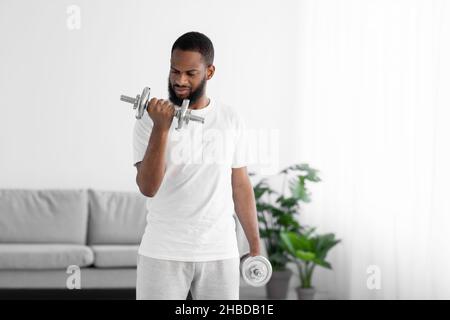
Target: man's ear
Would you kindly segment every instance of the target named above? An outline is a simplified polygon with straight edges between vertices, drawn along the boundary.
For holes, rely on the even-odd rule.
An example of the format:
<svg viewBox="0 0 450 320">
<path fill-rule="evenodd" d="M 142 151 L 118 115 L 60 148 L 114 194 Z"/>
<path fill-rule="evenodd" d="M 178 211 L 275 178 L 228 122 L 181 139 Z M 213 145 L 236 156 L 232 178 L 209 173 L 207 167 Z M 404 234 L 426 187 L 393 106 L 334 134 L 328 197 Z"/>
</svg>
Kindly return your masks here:
<svg viewBox="0 0 450 320">
<path fill-rule="evenodd" d="M 207 67 L 207 80 L 210 80 L 213 76 L 215 72 L 215 66 L 213 65 L 211 65 Z"/>
</svg>

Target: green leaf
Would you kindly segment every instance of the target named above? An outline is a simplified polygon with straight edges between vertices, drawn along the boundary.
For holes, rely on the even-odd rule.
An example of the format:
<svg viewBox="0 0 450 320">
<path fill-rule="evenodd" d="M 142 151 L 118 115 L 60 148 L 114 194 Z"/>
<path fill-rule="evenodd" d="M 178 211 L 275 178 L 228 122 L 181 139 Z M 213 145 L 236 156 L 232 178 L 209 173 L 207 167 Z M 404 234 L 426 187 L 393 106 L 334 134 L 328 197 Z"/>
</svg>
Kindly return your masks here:
<svg viewBox="0 0 450 320">
<path fill-rule="evenodd" d="M 299 172 L 301 172 L 306 180 L 308 180 L 312 182 L 317 182 L 321 181 L 319 177 L 318 178 L 318 173 L 319 171 L 310 167 L 308 164 L 300 164 L 302 165 L 297 165 L 293 167 L 293 170 Z"/>
<path fill-rule="evenodd" d="M 268 255 L 268 258 L 272 265 L 274 271 L 275 270 L 281 270 L 285 268 L 287 263 L 289 262 L 289 260 L 285 254 L 278 252 L 271 254 Z"/>
<path fill-rule="evenodd" d="M 295 254 L 297 258 L 298 258 L 304 261 L 314 261 L 314 260 L 316 257 L 314 253 L 313 252 L 309 252 L 300 250 L 296 250 Z"/>
<path fill-rule="evenodd" d="M 336 240 L 334 234 L 325 234 L 321 235 L 318 235 L 312 238 L 312 242 L 318 257 L 321 259 L 325 259 L 330 249 L 333 248 L 336 244 L 340 242 L 340 240 Z"/>
<path fill-rule="evenodd" d="M 303 231 L 300 233 L 302 234 L 306 237 L 308 238 L 315 232 L 316 228 L 314 227 L 307 228 L 305 227 Z"/>
<path fill-rule="evenodd" d="M 295 255 L 295 249 L 289 237 L 289 233 L 285 232 L 282 232 L 280 235 L 281 238 L 288 251 L 291 253 L 289 254 Z"/>
<path fill-rule="evenodd" d="M 297 180 L 290 180 L 289 183 L 289 187 L 293 198 L 297 201 L 302 201 L 307 203 L 310 202 L 310 197 L 308 192 L 305 187 L 304 178 L 300 176 L 299 176 Z"/>
<path fill-rule="evenodd" d="M 268 203 L 260 202 L 258 203 L 256 203 L 257 211 L 261 212 L 264 211 L 268 211 L 272 212 L 274 208 L 274 206 Z"/>
<path fill-rule="evenodd" d="M 295 197 L 289 197 L 287 198 L 283 196 L 280 196 L 280 197 L 276 199 L 276 203 L 277 203 L 281 204 L 279 205 L 286 208 L 290 208 L 298 206 L 299 199 Z"/>
<path fill-rule="evenodd" d="M 289 214 L 283 214 L 279 216 L 277 221 L 278 223 L 279 224 L 283 226 L 288 227 L 295 224 L 296 222 L 293 216 Z"/>
<path fill-rule="evenodd" d="M 328 269 L 331 269 L 331 264 L 328 262 L 327 261 L 316 258 L 316 259 L 311 260 L 316 264 Z"/>
<path fill-rule="evenodd" d="M 311 251 L 312 247 L 307 238 L 302 235 L 299 234 L 294 232 L 285 232 L 281 234 L 285 235 L 283 239 L 284 239 L 285 243 L 290 243 L 294 250 L 293 251 L 301 250 L 304 251 Z"/>
<path fill-rule="evenodd" d="M 271 206 L 269 210 L 270 210 L 270 211 L 274 217 L 279 217 L 285 215 L 285 211 L 276 207 L 272 206 Z"/>
<path fill-rule="evenodd" d="M 260 237 L 263 238 L 272 237 L 273 233 L 278 233 L 278 230 L 276 229 L 270 228 L 266 228 L 268 229 L 260 229 Z"/>
</svg>

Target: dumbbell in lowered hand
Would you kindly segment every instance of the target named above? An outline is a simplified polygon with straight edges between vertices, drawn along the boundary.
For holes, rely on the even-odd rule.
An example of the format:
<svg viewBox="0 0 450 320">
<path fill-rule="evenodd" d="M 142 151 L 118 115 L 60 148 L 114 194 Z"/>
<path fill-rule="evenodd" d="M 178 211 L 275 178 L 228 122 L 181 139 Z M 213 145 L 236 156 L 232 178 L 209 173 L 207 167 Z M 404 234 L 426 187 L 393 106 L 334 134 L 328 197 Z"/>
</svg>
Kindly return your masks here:
<svg viewBox="0 0 450 320">
<path fill-rule="evenodd" d="M 250 285 L 255 287 L 259 287 L 265 285 L 270 279 L 272 275 L 272 268 L 271 264 L 268 259 L 263 256 L 252 256 L 248 253 L 240 257 L 240 273 L 245 282 Z"/>
<path fill-rule="evenodd" d="M 184 99 L 181 106 L 175 106 L 174 118 L 178 119 L 178 124 L 175 130 L 181 130 L 183 126 L 187 126 L 190 120 L 202 123 L 204 123 L 204 118 L 202 117 L 191 114 L 191 110 L 188 107 L 190 102 L 188 99 Z M 150 87 L 145 87 L 140 96 L 139 94 L 134 98 L 128 96 L 122 95 L 120 96 L 120 100 L 126 102 L 133 104 L 133 109 L 136 109 L 136 119 L 141 119 L 145 111 L 146 113 L 148 103 L 150 99 Z"/>
</svg>

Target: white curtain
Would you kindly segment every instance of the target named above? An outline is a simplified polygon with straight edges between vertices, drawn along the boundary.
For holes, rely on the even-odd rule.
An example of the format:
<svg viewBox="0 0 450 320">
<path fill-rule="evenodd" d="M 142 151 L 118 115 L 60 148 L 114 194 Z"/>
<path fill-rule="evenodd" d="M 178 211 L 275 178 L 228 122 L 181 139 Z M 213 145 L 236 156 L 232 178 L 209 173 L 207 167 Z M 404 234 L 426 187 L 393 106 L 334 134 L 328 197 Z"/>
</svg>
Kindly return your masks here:
<svg viewBox="0 0 450 320">
<path fill-rule="evenodd" d="M 447 0 L 414 0 L 360 1 L 311 0 L 300 2 L 298 15 L 299 41 L 297 45 L 298 57 L 295 75 L 298 82 L 295 137 L 296 159 L 320 170 L 322 181 L 310 186 L 313 202 L 303 206 L 301 222 L 317 226 L 319 232 L 333 232 L 343 241 L 328 255 L 334 270 L 317 269 L 313 282 L 319 290 L 330 298 L 345 299 L 450 299 L 450 198 L 449 192 L 450 172 L 450 154 L 448 141 L 450 136 L 450 4 Z M 368 285 L 376 275 L 380 275 L 379 288 Z"/>
</svg>

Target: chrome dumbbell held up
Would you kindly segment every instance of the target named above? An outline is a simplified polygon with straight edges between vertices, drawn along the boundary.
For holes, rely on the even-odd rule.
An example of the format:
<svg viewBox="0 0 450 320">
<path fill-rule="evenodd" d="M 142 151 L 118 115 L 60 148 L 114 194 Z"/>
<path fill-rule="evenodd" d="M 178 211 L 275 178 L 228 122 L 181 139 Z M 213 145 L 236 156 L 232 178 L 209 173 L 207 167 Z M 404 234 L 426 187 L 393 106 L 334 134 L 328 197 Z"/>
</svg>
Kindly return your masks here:
<svg viewBox="0 0 450 320">
<path fill-rule="evenodd" d="M 245 255 L 240 258 L 240 272 L 242 277 L 246 283 L 250 285 L 255 287 L 259 287 L 265 285 L 270 279 L 272 275 L 272 267 L 268 259 L 262 256 L 251 256 L 248 254 Z"/>
<path fill-rule="evenodd" d="M 120 100 L 129 103 L 133 104 L 133 109 L 136 109 L 136 119 L 141 119 L 145 111 L 146 113 L 148 103 L 150 99 L 150 87 L 145 87 L 140 96 L 139 94 L 134 98 L 125 95 L 121 95 Z M 180 130 L 183 126 L 187 126 L 190 120 L 199 122 L 204 123 L 204 118 L 191 114 L 191 110 L 188 107 L 190 102 L 188 99 L 184 99 L 182 105 L 183 106 L 175 106 L 175 110 L 174 117 L 178 119 L 178 124 L 175 130 Z"/>
</svg>

